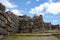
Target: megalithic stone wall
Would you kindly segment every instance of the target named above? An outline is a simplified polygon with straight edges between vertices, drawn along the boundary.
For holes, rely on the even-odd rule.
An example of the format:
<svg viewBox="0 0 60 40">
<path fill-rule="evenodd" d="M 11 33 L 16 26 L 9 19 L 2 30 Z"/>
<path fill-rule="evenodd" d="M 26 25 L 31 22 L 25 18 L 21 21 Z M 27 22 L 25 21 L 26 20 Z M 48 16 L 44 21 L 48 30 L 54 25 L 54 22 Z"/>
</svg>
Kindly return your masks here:
<svg viewBox="0 0 60 40">
<path fill-rule="evenodd" d="M 2 40 L 4 37 L 4 35 L 10 35 L 18 32 L 18 25 L 19 27 L 18 22 L 18 16 L 15 15 L 11 12 L 10 11 L 6 12 L 5 11 L 5 6 L 0 3 L 0 40 Z"/>
<path fill-rule="evenodd" d="M 9 11 L 4 13 L 4 12 L 0 12 L 0 28 L 1 30 L 0 30 L 0 34 L 6 34 L 7 31 L 7 34 L 12 33 L 13 34 L 13 33 L 16 33 L 18 31 L 18 17 L 11 12 Z M 4 32 L 2 30 L 4 30 Z M 6 30 L 6 31 L 5 30 Z M 2 32 L 3 32 L 3 33 Z"/>
<path fill-rule="evenodd" d="M 13 34 L 17 32 L 18 30 L 18 16 L 15 15 L 11 12 L 9 11 L 5 13 L 7 18 L 6 28 L 8 33 L 9 34 Z"/>
<path fill-rule="evenodd" d="M 0 9 L 0 35 L 4 36 L 5 35 L 10 35 L 18 32 L 18 25 L 19 27 L 18 22 L 18 16 L 14 15 L 13 13 L 9 11 L 7 12 L 2 12 Z"/>
<path fill-rule="evenodd" d="M 7 34 L 7 31 L 5 25 L 6 25 L 6 21 L 7 21 L 5 17 L 3 16 L 5 16 L 3 12 L 0 12 L 0 34 L 3 35 Z"/>
</svg>

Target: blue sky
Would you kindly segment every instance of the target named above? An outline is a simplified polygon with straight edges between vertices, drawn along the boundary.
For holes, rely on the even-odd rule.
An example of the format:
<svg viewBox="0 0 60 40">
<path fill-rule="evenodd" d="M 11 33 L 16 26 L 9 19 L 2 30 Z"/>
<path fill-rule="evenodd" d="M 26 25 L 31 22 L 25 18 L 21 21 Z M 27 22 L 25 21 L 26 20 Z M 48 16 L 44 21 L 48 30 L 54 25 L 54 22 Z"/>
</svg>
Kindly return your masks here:
<svg viewBox="0 0 60 40">
<path fill-rule="evenodd" d="M 51 22 L 53 24 L 60 24 L 59 20 L 60 22 L 60 0 L 0 0 L 0 4 L 1 3 L 6 6 L 6 11 L 11 11 L 15 14 L 19 16 L 19 15 L 23 16 L 21 15 L 26 15 L 31 17 L 35 16 L 33 15 L 39 16 L 40 14 L 43 15 L 43 18 L 45 22 Z"/>
</svg>

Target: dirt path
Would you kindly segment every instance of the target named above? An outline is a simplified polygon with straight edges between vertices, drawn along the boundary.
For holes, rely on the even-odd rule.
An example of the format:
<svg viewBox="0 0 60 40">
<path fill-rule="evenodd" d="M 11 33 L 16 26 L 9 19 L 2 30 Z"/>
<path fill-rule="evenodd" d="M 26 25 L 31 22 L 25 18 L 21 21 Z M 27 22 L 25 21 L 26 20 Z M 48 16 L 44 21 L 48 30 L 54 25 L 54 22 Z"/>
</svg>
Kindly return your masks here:
<svg viewBox="0 0 60 40">
<path fill-rule="evenodd" d="M 40 36 L 36 37 L 37 36 L 33 37 L 22 37 L 17 39 L 20 40 L 60 40 L 60 39 L 56 38 L 58 37 L 53 36 L 49 36 L 39 37 Z"/>
</svg>

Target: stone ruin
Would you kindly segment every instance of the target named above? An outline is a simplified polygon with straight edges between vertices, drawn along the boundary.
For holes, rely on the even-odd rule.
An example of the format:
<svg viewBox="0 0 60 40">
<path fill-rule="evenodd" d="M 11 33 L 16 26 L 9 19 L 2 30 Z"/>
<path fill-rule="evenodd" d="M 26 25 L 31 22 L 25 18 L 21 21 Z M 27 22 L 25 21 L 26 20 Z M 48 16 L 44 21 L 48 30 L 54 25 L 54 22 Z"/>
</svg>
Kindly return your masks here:
<svg viewBox="0 0 60 40">
<path fill-rule="evenodd" d="M 52 25 L 51 23 L 47 23 L 43 21 L 43 16 L 42 15 L 38 16 L 34 16 L 32 19 L 27 16 L 23 15 L 25 16 L 19 16 L 19 25 L 20 23 L 19 28 L 19 32 L 24 33 L 36 33 L 47 30 L 55 30 L 55 29 L 59 30 L 60 29 L 59 24 L 57 25 Z"/>
<path fill-rule="evenodd" d="M 5 6 L 0 3 L 0 40 L 2 40 L 2 38 L 4 38 L 5 35 L 10 35 L 16 33 L 17 33 L 18 29 L 18 16 L 14 15 L 13 13 L 9 11 L 5 12 Z M 2 36 L 3 37 L 1 37 L 1 36 Z"/>
<path fill-rule="evenodd" d="M 2 39 L 6 36 L 4 35 L 12 35 L 19 32 L 20 33 L 28 33 L 26 32 L 31 33 L 35 32 L 33 33 L 38 32 L 46 30 L 49 30 L 60 29 L 59 25 L 52 25 L 51 23 L 47 23 L 43 21 L 43 16 L 42 15 L 38 16 L 33 16 L 35 17 L 31 18 L 25 15 L 23 16 L 18 16 L 14 14 L 12 13 L 14 12 L 9 11 L 5 12 L 5 6 L 0 3 L 0 40 L 4 40 Z"/>
</svg>

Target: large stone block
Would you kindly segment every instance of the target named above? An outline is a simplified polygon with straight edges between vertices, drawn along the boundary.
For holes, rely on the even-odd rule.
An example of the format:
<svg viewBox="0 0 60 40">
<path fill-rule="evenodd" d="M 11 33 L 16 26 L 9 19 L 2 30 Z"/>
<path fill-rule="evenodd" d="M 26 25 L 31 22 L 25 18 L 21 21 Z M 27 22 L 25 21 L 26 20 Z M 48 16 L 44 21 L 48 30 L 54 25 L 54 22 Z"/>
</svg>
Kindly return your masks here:
<svg viewBox="0 0 60 40">
<path fill-rule="evenodd" d="M 11 22 L 12 22 L 11 18 L 9 17 L 8 16 L 8 21 Z"/>
<path fill-rule="evenodd" d="M 4 20 L 6 20 L 4 16 L 2 15 L 0 15 L 0 20 L 6 21 Z"/>
<path fill-rule="evenodd" d="M 4 40 L 5 36 L 4 38 L 4 35 L 0 35 L 0 40 Z"/>
<path fill-rule="evenodd" d="M 6 26 L 7 25 L 8 25 L 12 27 L 16 27 L 14 26 L 16 25 L 10 22 L 7 22 Z"/>
<path fill-rule="evenodd" d="M 15 28 L 14 24 L 8 24 L 13 28 Z"/>
<path fill-rule="evenodd" d="M 0 27 L 0 35 L 4 35 L 8 33 L 7 32 L 6 29 Z"/>
<path fill-rule="evenodd" d="M 5 28 L 5 22 L 3 21 L 1 21 L 1 26 L 4 26 Z"/>
<path fill-rule="evenodd" d="M 7 31 L 14 31 L 14 28 L 10 27 L 9 25 L 7 28 Z"/>
<path fill-rule="evenodd" d="M 11 35 L 11 31 L 10 33 L 9 31 L 7 35 Z"/>
<path fill-rule="evenodd" d="M 1 13 L 2 13 L 1 9 L 0 12 Z"/>
<path fill-rule="evenodd" d="M 7 14 L 6 16 L 5 12 L 1 12 L 3 13 L 0 12 L 0 16 L 1 16 L 0 19 L 3 20 L 7 19 Z"/>
<path fill-rule="evenodd" d="M 12 35 L 16 33 L 14 32 L 8 32 L 7 36 L 8 35 Z"/>
<path fill-rule="evenodd" d="M 5 27 L 5 22 L 0 20 L 0 27 L 6 28 Z"/>
</svg>

